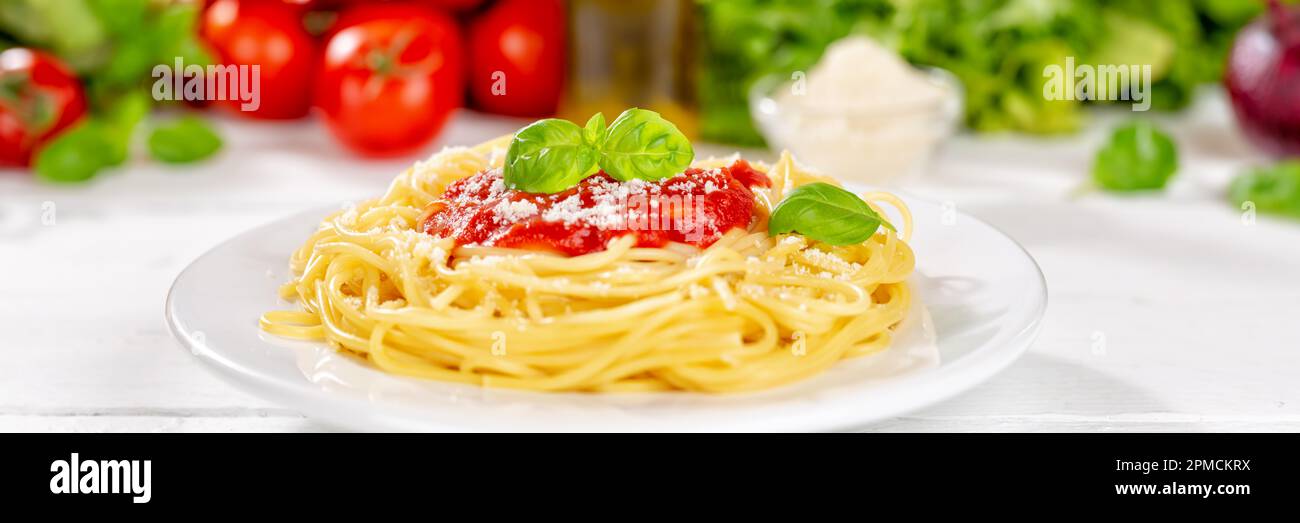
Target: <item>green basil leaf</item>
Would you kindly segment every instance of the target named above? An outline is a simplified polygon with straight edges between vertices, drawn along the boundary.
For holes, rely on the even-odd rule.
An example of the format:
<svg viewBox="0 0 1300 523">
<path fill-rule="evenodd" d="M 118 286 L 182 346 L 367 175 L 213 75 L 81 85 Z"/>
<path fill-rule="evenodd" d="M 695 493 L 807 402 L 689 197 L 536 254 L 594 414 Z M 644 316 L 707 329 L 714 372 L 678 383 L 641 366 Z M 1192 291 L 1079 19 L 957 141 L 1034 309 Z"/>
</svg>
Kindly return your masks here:
<svg viewBox="0 0 1300 523">
<path fill-rule="evenodd" d="M 1247 202 L 1251 202 L 1256 210 L 1261 213 L 1277 215 L 1300 219 L 1300 161 L 1292 160 L 1268 167 L 1254 169 L 1234 179 L 1229 188 L 1229 199 L 1240 208 Z"/>
<path fill-rule="evenodd" d="M 157 63 L 171 63 L 178 57 L 182 58 L 184 64 L 205 66 L 212 63 L 213 59 L 199 35 L 197 28 L 203 11 L 203 3 L 169 2 L 156 7 L 152 21 L 146 29 L 149 39 L 154 42 Z"/>
<path fill-rule="evenodd" d="M 560 119 L 544 119 L 526 126 L 516 134 L 508 149 L 504 166 L 504 182 L 508 188 L 535 193 L 556 193 L 572 187 L 591 174 L 597 163 L 598 150 L 589 145 L 584 138 L 584 129 L 569 121 Z"/>
<path fill-rule="evenodd" d="M 592 151 L 593 157 L 597 159 L 597 163 L 592 164 L 585 175 L 589 176 L 600 171 L 599 163 L 599 151 L 603 146 L 605 135 L 607 129 L 605 119 L 602 113 L 595 113 L 588 121 L 583 130 L 583 137 L 585 142 Z"/>
<path fill-rule="evenodd" d="M 818 182 L 796 187 L 776 206 L 769 219 L 769 236 L 795 232 L 809 238 L 833 245 L 848 245 L 862 243 L 874 235 L 881 226 L 894 230 L 893 226 L 877 213 L 863 200 L 851 192 L 827 183 Z"/>
<path fill-rule="evenodd" d="M 1173 141 L 1150 122 L 1139 121 L 1121 127 L 1115 131 L 1108 142 L 1097 154 L 1092 173 L 1093 180 L 1100 188 L 1111 191 L 1132 191 L 1162 189 L 1178 169 L 1177 149 Z"/>
<path fill-rule="evenodd" d="M 624 181 L 635 179 L 655 181 L 676 175 L 689 166 L 695 155 L 690 142 L 676 126 L 653 111 L 634 108 L 622 113 L 609 127 L 604 136 L 599 164 L 604 171 L 616 179 Z"/>
<path fill-rule="evenodd" d="M 606 130 L 606 122 L 603 113 L 596 113 L 587 122 L 583 130 L 583 137 L 585 142 L 594 149 L 599 150 L 602 148 Z"/>
<path fill-rule="evenodd" d="M 152 156 L 158 160 L 169 163 L 186 163 L 201 160 L 210 156 L 220 149 L 222 141 L 212 128 L 201 118 L 191 116 L 181 118 L 153 130 L 148 139 L 148 147 Z"/>
<path fill-rule="evenodd" d="M 104 138 L 109 147 L 106 153 L 109 165 L 116 166 L 125 162 L 129 154 L 135 129 L 144 119 L 150 110 L 152 101 L 148 96 L 137 90 L 124 94 L 113 102 L 104 110 L 100 120 L 105 131 Z"/>
<path fill-rule="evenodd" d="M 101 122 L 91 119 L 86 120 L 62 132 L 40 149 L 33 160 L 33 168 L 37 176 L 46 181 L 62 183 L 79 182 L 89 179 L 102 169 L 111 164 L 110 152 L 111 144 L 104 138 L 108 133 Z"/>
<path fill-rule="evenodd" d="M 112 36 L 129 35 L 139 33 L 149 16 L 151 0 L 99 0 L 86 3 L 107 32 Z"/>
</svg>

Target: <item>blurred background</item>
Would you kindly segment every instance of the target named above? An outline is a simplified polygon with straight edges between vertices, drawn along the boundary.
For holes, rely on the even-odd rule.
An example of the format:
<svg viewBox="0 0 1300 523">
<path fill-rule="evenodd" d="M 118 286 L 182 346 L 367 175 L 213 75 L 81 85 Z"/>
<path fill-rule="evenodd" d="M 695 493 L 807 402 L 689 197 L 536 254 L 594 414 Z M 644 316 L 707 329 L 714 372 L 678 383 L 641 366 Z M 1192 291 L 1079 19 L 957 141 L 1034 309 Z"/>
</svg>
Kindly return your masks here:
<svg viewBox="0 0 1300 523">
<path fill-rule="evenodd" d="M 1068 137 L 1086 127 L 1096 106 L 1134 106 L 1081 179 L 1083 185 L 1112 191 L 1159 190 L 1178 169 L 1177 145 L 1146 115 L 1184 111 L 1205 88 L 1225 85 L 1235 116 L 1227 125 L 1272 159 L 1300 153 L 1300 90 L 1296 74 L 1300 18 L 1285 2 L 1261 0 L 623 0 L 0 0 L 0 160 L 6 177 L 30 177 L 42 183 L 78 184 L 133 164 L 197 164 L 216 154 L 240 154 L 241 137 L 291 133 L 315 138 L 322 127 L 331 138 L 310 148 L 347 151 L 347 162 L 378 158 L 416 159 L 433 151 L 451 120 L 487 115 L 484 130 L 508 131 L 531 119 L 556 115 L 581 122 L 597 111 L 612 117 L 631 105 L 656 109 L 701 142 L 748 148 L 792 149 L 805 162 L 843 177 L 885 185 L 919 169 L 952 134 Z M 1242 175 L 1229 198 L 1281 214 L 1300 215 L 1300 188 L 1280 195 L 1278 185 L 1300 184 L 1297 168 L 1283 163 Z M 296 120 L 312 123 L 286 126 L 263 122 Z M 1097 77 L 1084 86 L 1084 67 Z"/>
</svg>

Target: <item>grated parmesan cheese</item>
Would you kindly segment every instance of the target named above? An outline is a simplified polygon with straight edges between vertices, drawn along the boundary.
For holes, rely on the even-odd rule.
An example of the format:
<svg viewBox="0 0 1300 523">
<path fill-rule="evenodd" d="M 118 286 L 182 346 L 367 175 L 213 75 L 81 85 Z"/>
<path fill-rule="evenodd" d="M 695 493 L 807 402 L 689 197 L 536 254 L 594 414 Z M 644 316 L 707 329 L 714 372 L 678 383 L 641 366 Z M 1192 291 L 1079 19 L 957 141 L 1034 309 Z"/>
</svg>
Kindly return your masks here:
<svg viewBox="0 0 1300 523">
<path fill-rule="evenodd" d="M 530 200 L 521 200 L 513 201 L 504 199 L 493 208 L 494 218 L 498 223 L 511 223 L 530 218 L 538 214 L 539 210 L 538 206 Z"/>
</svg>

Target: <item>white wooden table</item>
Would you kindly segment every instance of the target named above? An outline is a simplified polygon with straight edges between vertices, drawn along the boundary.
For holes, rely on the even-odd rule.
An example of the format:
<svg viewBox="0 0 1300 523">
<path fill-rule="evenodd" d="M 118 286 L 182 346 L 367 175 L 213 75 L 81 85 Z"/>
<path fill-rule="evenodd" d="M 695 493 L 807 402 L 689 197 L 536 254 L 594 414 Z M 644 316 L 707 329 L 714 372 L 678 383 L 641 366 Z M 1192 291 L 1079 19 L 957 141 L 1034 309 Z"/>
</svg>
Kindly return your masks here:
<svg viewBox="0 0 1300 523">
<path fill-rule="evenodd" d="M 1262 217 L 1251 225 L 1221 195 L 1228 178 L 1243 166 L 1260 161 L 1237 136 L 1221 97 L 1211 92 L 1191 111 L 1162 120 L 1181 146 L 1183 168 L 1167 194 L 1151 196 L 1071 195 L 1085 177 L 1094 150 L 1124 111 L 1097 113 L 1090 128 L 1080 135 L 1054 139 L 961 136 L 949 144 L 928 174 L 903 188 L 986 219 L 1024 244 L 1040 262 L 1049 282 L 1050 304 L 1042 334 L 1028 354 L 1001 375 L 953 401 L 869 428 L 883 431 L 1300 431 L 1300 224 Z M 21 171 L 0 172 L 0 431 L 315 431 L 329 428 L 222 383 L 176 346 L 163 323 L 163 302 L 171 281 L 185 265 L 215 244 L 253 226 L 317 205 L 376 195 L 409 160 L 359 161 L 338 150 L 315 121 L 273 124 L 221 120 L 229 146 L 215 160 L 187 169 L 139 162 L 84 186 L 54 187 L 37 183 Z M 518 121 L 462 113 L 432 151 L 444 143 L 471 144 L 516 128 Z"/>
</svg>

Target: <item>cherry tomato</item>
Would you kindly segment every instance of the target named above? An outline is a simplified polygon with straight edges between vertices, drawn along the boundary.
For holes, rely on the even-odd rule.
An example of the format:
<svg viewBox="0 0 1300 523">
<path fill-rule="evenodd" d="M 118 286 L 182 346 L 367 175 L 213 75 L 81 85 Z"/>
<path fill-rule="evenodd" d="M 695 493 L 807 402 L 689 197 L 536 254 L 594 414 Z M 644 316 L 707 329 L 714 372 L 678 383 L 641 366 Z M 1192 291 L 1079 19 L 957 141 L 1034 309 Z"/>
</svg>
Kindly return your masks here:
<svg viewBox="0 0 1300 523">
<path fill-rule="evenodd" d="M 477 107 L 490 112 L 509 115 L 533 117 L 546 116 L 555 113 L 561 94 L 565 69 L 565 11 L 561 0 L 500 0 L 470 24 L 470 45 L 473 52 L 470 73 L 470 93 Z"/>
<path fill-rule="evenodd" d="M 464 85 L 461 41 L 455 21 L 447 15 L 430 8 L 407 4 L 390 5 L 375 4 L 354 6 L 339 16 L 345 23 L 336 28 L 325 44 L 315 98 L 329 129 L 343 144 L 360 153 L 373 156 L 392 156 L 410 153 L 432 140 L 443 127 L 451 113 L 462 105 Z"/>
<path fill-rule="evenodd" d="M 258 65 L 259 108 L 249 111 L 241 111 L 242 100 L 237 96 L 227 96 L 233 100 L 218 101 L 222 105 L 249 116 L 266 119 L 290 119 L 305 116 L 310 108 L 316 58 L 315 42 L 302 25 L 301 7 L 279 2 L 224 0 L 216 0 L 204 13 L 200 33 L 212 48 L 223 65 Z"/>
<path fill-rule="evenodd" d="M 12 48 L 0 53 L 0 164 L 25 166 L 30 164 L 33 151 L 47 140 L 73 124 L 86 113 L 87 105 L 82 87 L 71 71 L 55 58 L 45 53 L 24 48 Z"/>
</svg>

